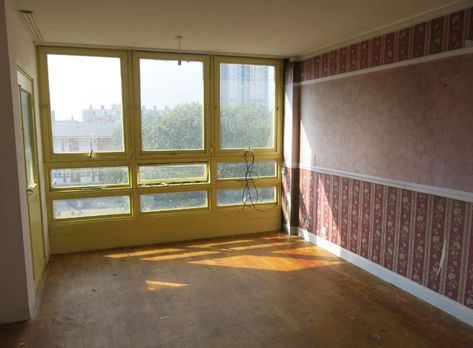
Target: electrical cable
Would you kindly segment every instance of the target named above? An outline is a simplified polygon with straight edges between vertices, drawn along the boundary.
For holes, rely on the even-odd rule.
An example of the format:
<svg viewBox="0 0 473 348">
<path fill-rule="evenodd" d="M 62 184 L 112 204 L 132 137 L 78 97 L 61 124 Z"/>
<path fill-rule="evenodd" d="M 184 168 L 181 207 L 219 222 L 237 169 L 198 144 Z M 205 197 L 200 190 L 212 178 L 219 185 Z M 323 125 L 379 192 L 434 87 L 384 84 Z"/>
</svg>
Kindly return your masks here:
<svg viewBox="0 0 473 348">
<path fill-rule="evenodd" d="M 254 170 L 255 164 L 255 156 L 252 150 L 250 148 L 244 153 L 245 159 L 246 170 L 244 178 L 245 184 L 242 194 L 242 204 L 243 202 L 242 210 L 248 205 L 248 201 L 252 208 L 259 212 L 267 212 L 273 209 L 278 204 L 274 204 L 274 205 L 268 209 L 261 209 L 255 205 L 258 203 L 260 197 L 256 182 L 259 177 L 258 173 Z M 256 195 L 255 200 L 252 196 L 252 189 Z"/>
</svg>

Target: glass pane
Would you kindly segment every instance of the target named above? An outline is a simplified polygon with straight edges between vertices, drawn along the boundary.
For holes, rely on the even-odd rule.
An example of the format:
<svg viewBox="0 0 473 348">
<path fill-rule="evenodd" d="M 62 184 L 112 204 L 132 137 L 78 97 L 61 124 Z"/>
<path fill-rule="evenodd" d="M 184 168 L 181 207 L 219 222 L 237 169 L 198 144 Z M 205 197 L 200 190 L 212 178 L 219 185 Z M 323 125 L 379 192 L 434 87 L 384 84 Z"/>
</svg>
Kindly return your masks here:
<svg viewBox="0 0 473 348">
<path fill-rule="evenodd" d="M 129 196 L 112 196 L 110 197 L 82 198 L 76 199 L 66 199 L 53 201 L 53 215 L 55 219 L 62 219 L 82 217 L 88 217 L 109 215 L 130 214 L 130 201 Z"/>
<path fill-rule="evenodd" d="M 22 122 L 23 130 L 23 136 L 25 156 L 26 177 L 27 187 L 29 188 L 35 184 L 35 174 L 34 151 L 32 134 L 31 115 L 31 104 L 30 94 L 23 90 L 20 91 L 21 105 Z"/>
<path fill-rule="evenodd" d="M 122 98 L 120 58 L 60 55 L 48 55 L 48 68 L 53 144 L 53 153 L 60 153 L 120 152 L 124 151 Z"/>
<path fill-rule="evenodd" d="M 169 61 L 163 60 L 140 59 L 141 120 L 142 150 L 147 151 L 178 150 L 200 150 L 204 148 L 203 111 L 204 90 L 203 63 L 182 61 L 180 65 L 174 60 Z"/>
<path fill-rule="evenodd" d="M 141 212 L 166 211 L 170 210 L 183 209 L 200 208 L 207 207 L 207 191 L 193 191 L 191 192 L 183 192 L 167 193 L 151 194 L 141 195 L 140 200 Z"/>
<path fill-rule="evenodd" d="M 124 166 L 120 167 L 101 167 L 79 168 L 71 168 L 51 169 L 51 188 L 91 187 L 96 186 L 119 185 L 126 185 L 129 183 L 128 174 L 128 167 Z"/>
<path fill-rule="evenodd" d="M 166 182 L 177 182 L 181 183 L 186 182 L 208 182 L 207 173 L 207 165 L 203 162 L 198 164 L 187 164 L 165 165 L 153 165 L 139 166 L 138 171 L 138 182 L 140 185 L 155 184 Z"/>
<path fill-rule="evenodd" d="M 276 202 L 276 189 L 273 187 L 258 187 L 257 190 L 253 187 L 249 191 L 242 189 L 221 189 L 217 190 L 217 206 L 239 205 L 243 205 L 245 201 L 247 205 L 255 204 L 266 203 L 272 203 Z"/>
<path fill-rule="evenodd" d="M 245 149 L 252 148 L 272 148 L 274 144 L 275 122 L 275 70 L 273 66 L 237 64 L 220 64 L 220 145 L 222 149 L 241 148 Z"/>
<path fill-rule="evenodd" d="M 253 164 L 252 168 L 248 168 L 246 162 L 235 162 L 217 163 L 217 179 L 238 179 L 245 178 L 247 171 L 249 171 L 248 175 L 254 178 L 272 177 L 276 177 L 276 161 L 258 161 Z"/>
</svg>

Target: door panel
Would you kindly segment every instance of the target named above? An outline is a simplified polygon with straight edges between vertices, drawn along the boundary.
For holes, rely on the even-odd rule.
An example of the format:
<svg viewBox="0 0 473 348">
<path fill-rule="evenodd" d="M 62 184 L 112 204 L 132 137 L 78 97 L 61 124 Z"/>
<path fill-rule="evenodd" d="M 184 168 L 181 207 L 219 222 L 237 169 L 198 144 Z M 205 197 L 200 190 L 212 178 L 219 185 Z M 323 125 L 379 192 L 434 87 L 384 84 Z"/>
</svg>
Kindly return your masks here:
<svg viewBox="0 0 473 348">
<path fill-rule="evenodd" d="M 30 78 L 20 71 L 18 71 L 18 78 L 23 138 L 26 178 L 26 186 L 29 222 L 34 281 L 36 289 L 40 281 L 44 269 L 45 261 L 42 213 L 40 187 L 38 177 L 38 161 L 35 130 L 33 102 L 33 84 Z"/>
</svg>

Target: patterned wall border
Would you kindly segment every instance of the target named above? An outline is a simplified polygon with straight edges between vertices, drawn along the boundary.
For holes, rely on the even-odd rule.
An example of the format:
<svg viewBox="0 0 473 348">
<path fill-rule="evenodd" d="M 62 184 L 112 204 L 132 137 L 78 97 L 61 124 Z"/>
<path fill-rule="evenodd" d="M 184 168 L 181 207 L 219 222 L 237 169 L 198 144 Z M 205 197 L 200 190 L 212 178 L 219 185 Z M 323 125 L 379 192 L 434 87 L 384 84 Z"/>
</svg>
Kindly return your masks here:
<svg viewBox="0 0 473 348">
<path fill-rule="evenodd" d="M 302 169 L 294 169 L 299 172 L 299 214 L 297 227 L 306 231 L 313 235 L 357 256 L 358 261 L 375 263 L 378 271 L 384 270 L 394 273 L 398 276 L 417 284 L 419 289 L 423 287 L 460 305 L 471 315 L 473 307 L 473 203 L 453 199 L 343 176 Z"/>
<path fill-rule="evenodd" d="M 294 62 L 296 66 L 294 70 L 294 82 L 301 82 L 386 65 L 458 49 L 465 48 L 465 40 L 473 40 L 473 7 L 462 10 L 408 27 L 330 51 L 326 53 L 300 61 Z"/>
<path fill-rule="evenodd" d="M 456 190 L 426 185 L 403 181 L 361 174 L 317 166 L 310 166 L 302 164 L 298 166 L 301 169 L 309 170 L 321 173 L 336 175 L 348 178 L 365 181 L 377 184 L 415 191 L 443 197 L 455 199 L 473 203 L 473 192 L 460 191 Z"/>
</svg>

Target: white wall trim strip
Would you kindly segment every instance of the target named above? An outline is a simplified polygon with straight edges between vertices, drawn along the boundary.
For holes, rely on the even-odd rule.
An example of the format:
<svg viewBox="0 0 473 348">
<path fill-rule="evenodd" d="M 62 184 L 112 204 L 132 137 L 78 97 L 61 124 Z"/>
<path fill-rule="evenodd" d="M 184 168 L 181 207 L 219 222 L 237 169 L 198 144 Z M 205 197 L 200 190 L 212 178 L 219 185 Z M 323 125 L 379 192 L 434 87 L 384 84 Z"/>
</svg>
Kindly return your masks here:
<svg viewBox="0 0 473 348">
<path fill-rule="evenodd" d="M 392 63 L 364 69 L 343 73 L 332 75 L 326 77 L 318 78 L 296 83 L 294 83 L 294 86 L 305 86 L 329 81 L 338 79 L 345 78 L 376 72 L 397 68 L 426 62 L 451 57 L 473 53 L 473 47 L 468 47 L 430 55 L 422 57 L 409 59 L 404 61 Z"/>
<path fill-rule="evenodd" d="M 282 223 L 282 231 L 289 235 L 291 234 L 290 232 L 290 228 L 289 224 L 286 223 Z"/>
<path fill-rule="evenodd" d="M 300 237 L 349 262 L 387 282 L 392 284 L 401 289 L 419 298 L 466 323 L 473 326 L 473 310 L 467 307 L 413 281 L 389 270 L 371 261 L 364 258 L 333 243 L 313 234 L 304 229 L 298 228 L 298 233 Z"/>
<path fill-rule="evenodd" d="M 424 193 L 465 201 L 469 202 L 473 202 L 473 192 L 460 191 L 452 189 L 438 187 L 397 180 L 374 176 L 345 171 L 323 167 L 303 164 L 299 164 L 299 168 L 302 169 L 309 170 L 317 172 L 345 177 L 393 187 Z"/>
<path fill-rule="evenodd" d="M 438 17 L 445 16 L 458 11 L 467 9 L 473 5 L 473 0 L 460 0 L 449 4 L 429 10 L 419 14 L 396 21 L 387 25 L 382 26 L 351 37 L 342 41 L 324 46 L 309 54 L 301 56 L 292 57 L 290 61 L 302 61 L 331 51 L 340 48 L 372 38 L 409 27 L 421 23 L 431 20 Z"/>
<path fill-rule="evenodd" d="M 287 168 L 297 168 L 299 167 L 299 163 L 290 161 L 291 160 L 283 160 L 282 165 L 282 167 Z"/>
<path fill-rule="evenodd" d="M 295 226 L 290 226 L 289 224 L 285 223 L 283 223 L 282 226 L 282 230 L 289 235 L 298 235 L 299 231 L 299 228 Z"/>
</svg>

